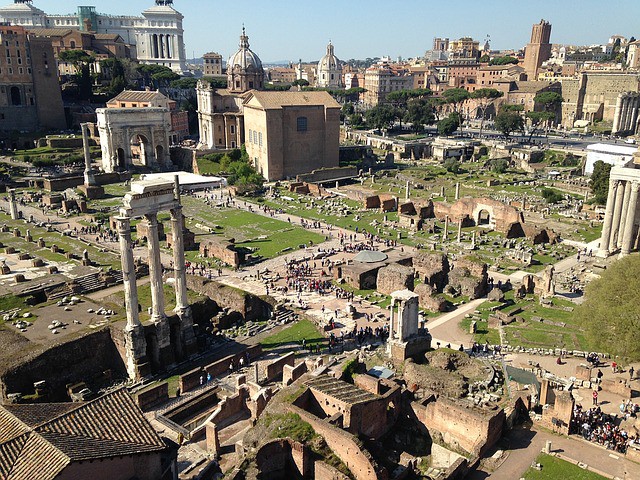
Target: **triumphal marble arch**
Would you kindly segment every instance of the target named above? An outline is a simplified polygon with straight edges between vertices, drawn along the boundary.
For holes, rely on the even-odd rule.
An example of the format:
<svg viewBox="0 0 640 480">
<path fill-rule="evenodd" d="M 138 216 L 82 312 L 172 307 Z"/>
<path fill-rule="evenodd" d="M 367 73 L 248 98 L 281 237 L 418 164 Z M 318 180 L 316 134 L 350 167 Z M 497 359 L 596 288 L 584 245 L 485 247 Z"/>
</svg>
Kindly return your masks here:
<svg viewBox="0 0 640 480">
<path fill-rule="evenodd" d="M 171 130 L 171 114 L 167 108 L 153 107 L 143 108 L 107 108 L 97 109 L 97 121 L 102 152 L 102 168 L 105 172 L 124 171 L 136 166 L 149 168 L 155 170 L 164 170 L 171 166 L 169 134 Z"/>
<path fill-rule="evenodd" d="M 634 158 L 625 165 L 611 168 L 609 188 L 604 224 L 599 249 L 599 256 L 606 257 L 617 252 L 622 256 L 628 255 L 631 251 L 638 250 L 640 246 L 640 230 L 639 226 L 640 208 L 638 200 L 640 185 L 640 150 L 634 154 Z"/>
<path fill-rule="evenodd" d="M 180 200 L 180 187 L 177 175 L 173 184 L 162 181 L 140 181 L 131 184 L 131 192 L 125 195 L 123 205 L 116 220 L 121 252 L 127 321 L 124 333 L 127 367 L 130 378 L 136 380 L 147 374 L 151 366 L 158 368 L 164 368 L 195 352 L 196 347 L 192 314 L 187 295 L 183 232 L 184 222 Z M 148 258 L 152 303 L 150 325 L 144 326 L 141 322 L 139 316 L 137 284 L 131 232 L 131 220 L 135 218 L 142 218 L 147 225 Z M 158 212 L 170 211 L 173 238 L 172 245 L 176 302 L 175 312 L 178 322 L 171 325 L 165 311 L 165 303 L 163 285 L 163 272 L 158 234 Z"/>
</svg>

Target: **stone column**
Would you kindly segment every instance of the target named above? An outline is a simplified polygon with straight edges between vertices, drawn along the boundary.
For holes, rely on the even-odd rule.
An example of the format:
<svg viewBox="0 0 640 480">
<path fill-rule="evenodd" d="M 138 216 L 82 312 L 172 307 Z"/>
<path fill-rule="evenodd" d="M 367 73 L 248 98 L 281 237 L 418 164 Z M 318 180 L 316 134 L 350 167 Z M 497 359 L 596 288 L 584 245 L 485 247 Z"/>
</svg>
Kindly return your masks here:
<svg viewBox="0 0 640 480">
<path fill-rule="evenodd" d="M 410 183 L 408 180 L 406 183 L 406 188 L 405 197 L 407 202 L 409 202 L 410 198 Z"/>
<path fill-rule="evenodd" d="M 617 96 L 616 105 L 614 117 L 614 121 L 612 129 L 612 133 L 617 134 L 620 130 L 622 112 L 623 95 L 622 93 Z"/>
<path fill-rule="evenodd" d="M 460 243 L 462 238 L 462 218 L 460 218 L 458 223 L 457 242 Z"/>
<path fill-rule="evenodd" d="M 447 214 L 445 217 L 444 231 L 443 234 L 443 241 L 446 241 L 448 237 L 449 220 L 449 216 Z"/>
<path fill-rule="evenodd" d="M 619 249 L 622 247 L 622 241 L 623 239 L 629 206 L 631 194 L 631 182 L 625 182 L 625 193 L 623 201 L 623 206 L 620 223 L 617 235 L 616 248 Z"/>
<path fill-rule="evenodd" d="M 9 191 L 8 189 L 9 199 L 9 206 L 11 218 L 14 220 L 18 220 L 19 219 L 19 215 L 15 195 L 15 191 L 14 189 L 10 189 Z"/>
<path fill-rule="evenodd" d="M 124 331 L 126 354 L 126 366 L 130 379 L 137 380 L 146 374 L 142 367 L 146 362 L 146 341 L 143 328 L 138 315 L 138 299 L 136 273 L 131 238 L 130 218 L 124 217 L 116 217 L 118 234 L 120 246 L 127 322 Z"/>
<path fill-rule="evenodd" d="M 635 227 L 635 221 L 637 212 L 638 194 L 640 186 L 639 182 L 633 182 L 630 189 L 631 193 L 630 195 L 624 232 L 621 250 L 621 256 L 628 255 L 631 251 L 633 240 L 633 235 Z"/>
<path fill-rule="evenodd" d="M 455 200 L 459 200 L 460 196 L 460 183 L 456 183 L 455 192 Z"/>
<path fill-rule="evenodd" d="M 606 257 L 609 255 L 609 246 L 611 234 L 611 229 L 613 221 L 613 217 L 616 193 L 619 185 L 619 181 L 610 178 L 604 223 L 599 246 L 599 256 Z"/>
<path fill-rule="evenodd" d="M 616 250 L 617 240 L 618 234 L 622 213 L 623 207 L 623 203 L 625 191 L 625 182 L 620 180 L 616 193 L 616 197 L 613 216 L 613 221 L 611 229 L 609 245 L 609 252 L 612 252 Z"/>
<path fill-rule="evenodd" d="M 156 333 L 157 349 L 152 353 L 154 361 L 158 367 L 165 367 L 174 363 L 170 341 L 170 329 L 165 312 L 165 303 L 163 287 L 162 268 L 160 256 L 160 248 L 158 234 L 158 225 L 156 213 L 144 215 L 147 223 L 147 239 L 149 254 L 148 259 L 152 302 L 151 311 L 151 320 L 156 328 Z"/>
<path fill-rule="evenodd" d="M 183 221 L 182 206 L 178 206 L 170 211 L 171 215 L 173 242 L 172 242 L 174 270 L 176 301 L 175 313 L 179 316 L 180 320 L 181 343 L 179 351 L 180 354 L 188 356 L 196 352 L 196 341 L 193 329 L 193 315 L 188 301 L 186 279 L 183 232 L 184 226 Z M 176 189 L 179 193 L 179 186 L 177 176 L 175 178 Z M 176 197 L 179 202 L 179 195 Z"/>
<path fill-rule="evenodd" d="M 90 149 L 89 140 L 88 123 L 81 123 L 81 128 L 83 139 L 84 156 L 85 162 L 84 181 L 85 185 L 89 186 L 93 186 L 96 184 L 91 164 Z"/>
<path fill-rule="evenodd" d="M 476 232 L 474 231 L 473 230 L 472 235 L 471 249 L 474 250 L 476 249 Z"/>
</svg>

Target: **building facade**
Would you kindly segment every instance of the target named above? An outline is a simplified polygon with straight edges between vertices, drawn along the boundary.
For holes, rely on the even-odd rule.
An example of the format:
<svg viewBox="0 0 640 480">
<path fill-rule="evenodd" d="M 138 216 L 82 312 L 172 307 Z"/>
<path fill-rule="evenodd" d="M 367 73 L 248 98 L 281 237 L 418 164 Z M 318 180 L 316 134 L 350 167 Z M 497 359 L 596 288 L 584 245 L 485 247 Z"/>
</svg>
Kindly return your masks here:
<svg viewBox="0 0 640 480">
<path fill-rule="evenodd" d="M 206 76 L 218 76 L 222 75 L 222 55 L 214 52 L 210 52 L 203 55 L 203 74 Z"/>
<path fill-rule="evenodd" d="M 382 61 L 377 64 L 372 66 L 365 71 L 364 88 L 365 88 L 364 99 L 365 106 L 370 107 L 376 106 L 385 102 L 388 94 L 395 91 L 406 90 L 412 90 L 414 82 L 413 77 L 408 70 L 401 68 L 393 68 L 388 62 Z"/>
<path fill-rule="evenodd" d="M 212 87 L 211 83 L 205 80 L 200 80 L 197 85 L 196 90 L 198 109 L 198 119 L 200 139 L 199 148 L 204 149 L 228 149 L 237 148 L 244 143 L 244 119 L 242 115 L 242 107 L 243 95 L 231 93 L 228 89 L 221 89 Z"/>
<path fill-rule="evenodd" d="M 51 44 L 48 40 L 30 35 L 23 27 L 2 25 L 0 29 L 0 131 L 29 131 L 66 129 L 66 122 L 60 88 L 56 68 L 56 62 Z"/>
<path fill-rule="evenodd" d="M 68 15 L 48 14 L 33 5 L 33 0 L 14 0 L 13 4 L 0 8 L 0 21 L 29 28 L 61 28 L 85 31 L 92 30 L 99 34 L 118 34 L 131 50 L 131 55 L 142 63 L 164 65 L 179 73 L 186 71 L 186 57 L 184 45 L 183 15 L 173 8 L 173 0 L 155 0 L 156 5 L 144 11 L 140 17 L 102 14 L 97 12 L 95 6 L 79 6 L 77 13 Z"/>
<path fill-rule="evenodd" d="M 340 105 L 326 92 L 264 92 L 252 91 L 247 96 L 243 105 L 244 111 L 245 145 L 248 155 L 257 171 L 270 181 L 280 180 L 322 168 L 339 167 Z"/>
<path fill-rule="evenodd" d="M 551 24 L 543 19 L 539 24 L 533 25 L 530 43 L 526 46 L 525 55 L 524 68 L 530 80 L 536 80 L 539 70 L 543 63 L 551 58 L 551 51 L 552 47 L 550 42 L 551 28 Z"/>
<path fill-rule="evenodd" d="M 329 42 L 325 56 L 319 61 L 317 71 L 317 79 L 316 86 L 320 88 L 329 88 L 333 89 L 342 88 L 342 66 L 340 61 L 334 53 L 334 47 L 331 42 Z"/>
</svg>

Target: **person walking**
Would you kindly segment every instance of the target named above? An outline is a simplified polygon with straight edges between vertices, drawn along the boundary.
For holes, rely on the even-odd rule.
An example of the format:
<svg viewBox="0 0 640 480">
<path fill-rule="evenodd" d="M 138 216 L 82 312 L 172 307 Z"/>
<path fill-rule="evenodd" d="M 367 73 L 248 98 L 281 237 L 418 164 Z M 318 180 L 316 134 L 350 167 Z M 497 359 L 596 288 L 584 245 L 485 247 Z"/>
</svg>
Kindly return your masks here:
<svg viewBox="0 0 640 480">
<path fill-rule="evenodd" d="M 634 370 L 633 366 L 630 366 L 628 372 L 629 370 L 629 377 L 630 381 L 633 380 Z"/>
<path fill-rule="evenodd" d="M 598 405 L 598 391 L 596 390 L 594 390 L 592 395 L 593 399 L 593 405 L 596 406 Z"/>
</svg>

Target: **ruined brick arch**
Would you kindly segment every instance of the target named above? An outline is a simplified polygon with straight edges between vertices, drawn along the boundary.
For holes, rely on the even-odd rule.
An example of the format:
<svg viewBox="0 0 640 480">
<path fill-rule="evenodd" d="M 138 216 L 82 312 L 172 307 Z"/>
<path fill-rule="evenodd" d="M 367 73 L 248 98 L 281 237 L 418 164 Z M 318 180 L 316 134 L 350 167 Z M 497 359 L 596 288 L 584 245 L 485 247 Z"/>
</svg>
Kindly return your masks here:
<svg viewBox="0 0 640 480">
<path fill-rule="evenodd" d="M 472 215 L 473 220 L 477 226 L 484 225 L 496 228 L 495 227 L 496 221 L 496 215 L 494 210 L 492 206 L 484 204 L 477 204 L 474 208 Z"/>
</svg>

